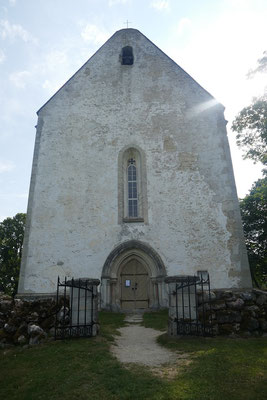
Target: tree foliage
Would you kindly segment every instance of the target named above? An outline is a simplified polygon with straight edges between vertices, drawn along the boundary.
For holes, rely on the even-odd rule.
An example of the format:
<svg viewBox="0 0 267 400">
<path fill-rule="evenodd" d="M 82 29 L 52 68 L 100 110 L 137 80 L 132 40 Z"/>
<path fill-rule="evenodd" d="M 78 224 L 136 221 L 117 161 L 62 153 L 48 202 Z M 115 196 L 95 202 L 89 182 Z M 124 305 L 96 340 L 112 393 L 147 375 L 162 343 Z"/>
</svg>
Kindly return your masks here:
<svg viewBox="0 0 267 400">
<path fill-rule="evenodd" d="M 244 157 L 254 160 L 256 162 L 261 162 L 265 165 L 267 165 L 267 97 L 266 95 L 262 97 L 254 100 L 251 105 L 242 109 L 233 122 L 232 126 L 232 130 L 237 133 L 236 137 L 237 145 L 243 149 L 245 153 Z"/>
<path fill-rule="evenodd" d="M 18 213 L 12 218 L 7 218 L 0 223 L 0 290 L 2 290 L 6 293 L 11 295 L 15 295 L 17 291 L 21 258 L 22 254 L 23 241 L 25 226 L 26 214 L 22 213 Z"/>
<path fill-rule="evenodd" d="M 245 198 L 240 201 L 240 206 L 243 223 L 244 232 L 250 265 L 253 280 L 255 285 L 263 288 L 267 288 L 267 280 L 266 282 L 267 274 L 267 175 L 263 178 L 255 182 L 249 194 Z"/>
</svg>

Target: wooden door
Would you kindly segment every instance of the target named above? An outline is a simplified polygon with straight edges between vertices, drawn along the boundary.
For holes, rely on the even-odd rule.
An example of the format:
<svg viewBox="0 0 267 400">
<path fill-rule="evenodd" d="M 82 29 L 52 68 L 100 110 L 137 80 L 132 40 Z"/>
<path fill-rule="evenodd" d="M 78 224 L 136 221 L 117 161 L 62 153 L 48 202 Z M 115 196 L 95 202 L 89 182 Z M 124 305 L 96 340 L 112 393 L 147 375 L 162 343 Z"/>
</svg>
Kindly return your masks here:
<svg viewBox="0 0 267 400">
<path fill-rule="evenodd" d="M 122 269 L 121 276 L 121 306 L 123 310 L 128 310 L 143 309 L 148 308 L 149 303 L 148 300 L 148 274 L 146 269 L 143 264 L 136 259 L 133 259 L 128 262 L 125 265 Z"/>
</svg>

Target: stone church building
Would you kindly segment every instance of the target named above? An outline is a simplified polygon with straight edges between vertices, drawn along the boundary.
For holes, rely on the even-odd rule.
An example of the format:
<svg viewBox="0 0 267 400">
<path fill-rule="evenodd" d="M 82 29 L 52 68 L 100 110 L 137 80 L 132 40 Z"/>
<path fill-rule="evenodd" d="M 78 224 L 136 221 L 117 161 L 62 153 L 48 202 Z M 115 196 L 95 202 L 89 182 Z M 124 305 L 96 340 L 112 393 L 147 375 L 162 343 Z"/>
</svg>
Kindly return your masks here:
<svg viewBox="0 0 267 400">
<path fill-rule="evenodd" d="M 122 29 L 114 34 L 39 111 L 28 208 L 27 222 L 18 296 L 50 295 L 55 293 L 57 276 L 97 278 L 101 280 L 101 303 L 103 308 L 119 310 L 158 308 L 167 305 L 167 292 L 164 281 L 167 276 L 209 274 L 212 288 L 250 288 L 251 282 L 227 137 L 224 108 L 188 74 L 141 33 L 134 29 Z"/>
</svg>

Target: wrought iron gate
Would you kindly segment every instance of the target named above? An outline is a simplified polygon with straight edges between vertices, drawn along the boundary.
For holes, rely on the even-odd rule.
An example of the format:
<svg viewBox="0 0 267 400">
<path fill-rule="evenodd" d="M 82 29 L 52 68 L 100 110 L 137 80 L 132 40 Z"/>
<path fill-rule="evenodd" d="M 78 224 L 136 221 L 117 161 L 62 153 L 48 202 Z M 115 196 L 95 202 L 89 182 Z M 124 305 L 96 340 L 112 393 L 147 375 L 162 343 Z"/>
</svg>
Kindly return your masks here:
<svg viewBox="0 0 267 400">
<path fill-rule="evenodd" d="M 57 299 L 56 297 L 57 310 L 60 310 L 56 313 L 55 328 L 55 339 L 63 339 L 77 337 L 90 337 L 96 335 L 97 315 L 97 285 L 99 284 L 99 280 L 83 278 L 81 279 L 73 279 L 69 280 L 65 277 L 64 281 L 61 282 L 58 276 L 57 287 Z"/>
<path fill-rule="evenodd" d="M 165 280 L 169 285 L 170 292 L 169 317 L 169 324 L 172 324 L 171 328 L 172 334 L 181 335 L 213 336 L 212 321 L 211 298 L 209 275 L 205 276 L 184 276 L 170 277 Z"/>
</svg>

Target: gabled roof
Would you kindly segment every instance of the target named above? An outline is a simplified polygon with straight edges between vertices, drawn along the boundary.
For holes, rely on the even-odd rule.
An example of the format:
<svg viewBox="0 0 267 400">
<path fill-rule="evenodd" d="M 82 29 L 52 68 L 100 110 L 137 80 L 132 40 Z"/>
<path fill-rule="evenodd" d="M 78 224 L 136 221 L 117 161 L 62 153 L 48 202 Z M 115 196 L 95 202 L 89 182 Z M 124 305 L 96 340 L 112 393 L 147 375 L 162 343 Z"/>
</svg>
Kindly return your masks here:
<svg viewBox="0 0 267 400">
<path fill-rule="evenodd" d="M 37 116 L 41 110 L 63 89 L 83 68 L 86 64 L 92 60 L 101 50 L 104 46 L 105 46 L 117 35 L 121 33 L 134 32 L 138 33 L 140 35 L 146 39 L 146 40 L 166 57 L 177 67 L 185 74 L 205 92 L 214 100 L 214 96 L 213 96 L 205 89 L 193 78 L 165 53 L 143 34 L 138 30 L 137 29 L 129 28 L 125 28 L 115 32 L 90 58 L 64 83 L 46 103 L 37 111 Z M 221 105 L 223 108 L 224 109 L 224 105 Z"/>
</svg>

